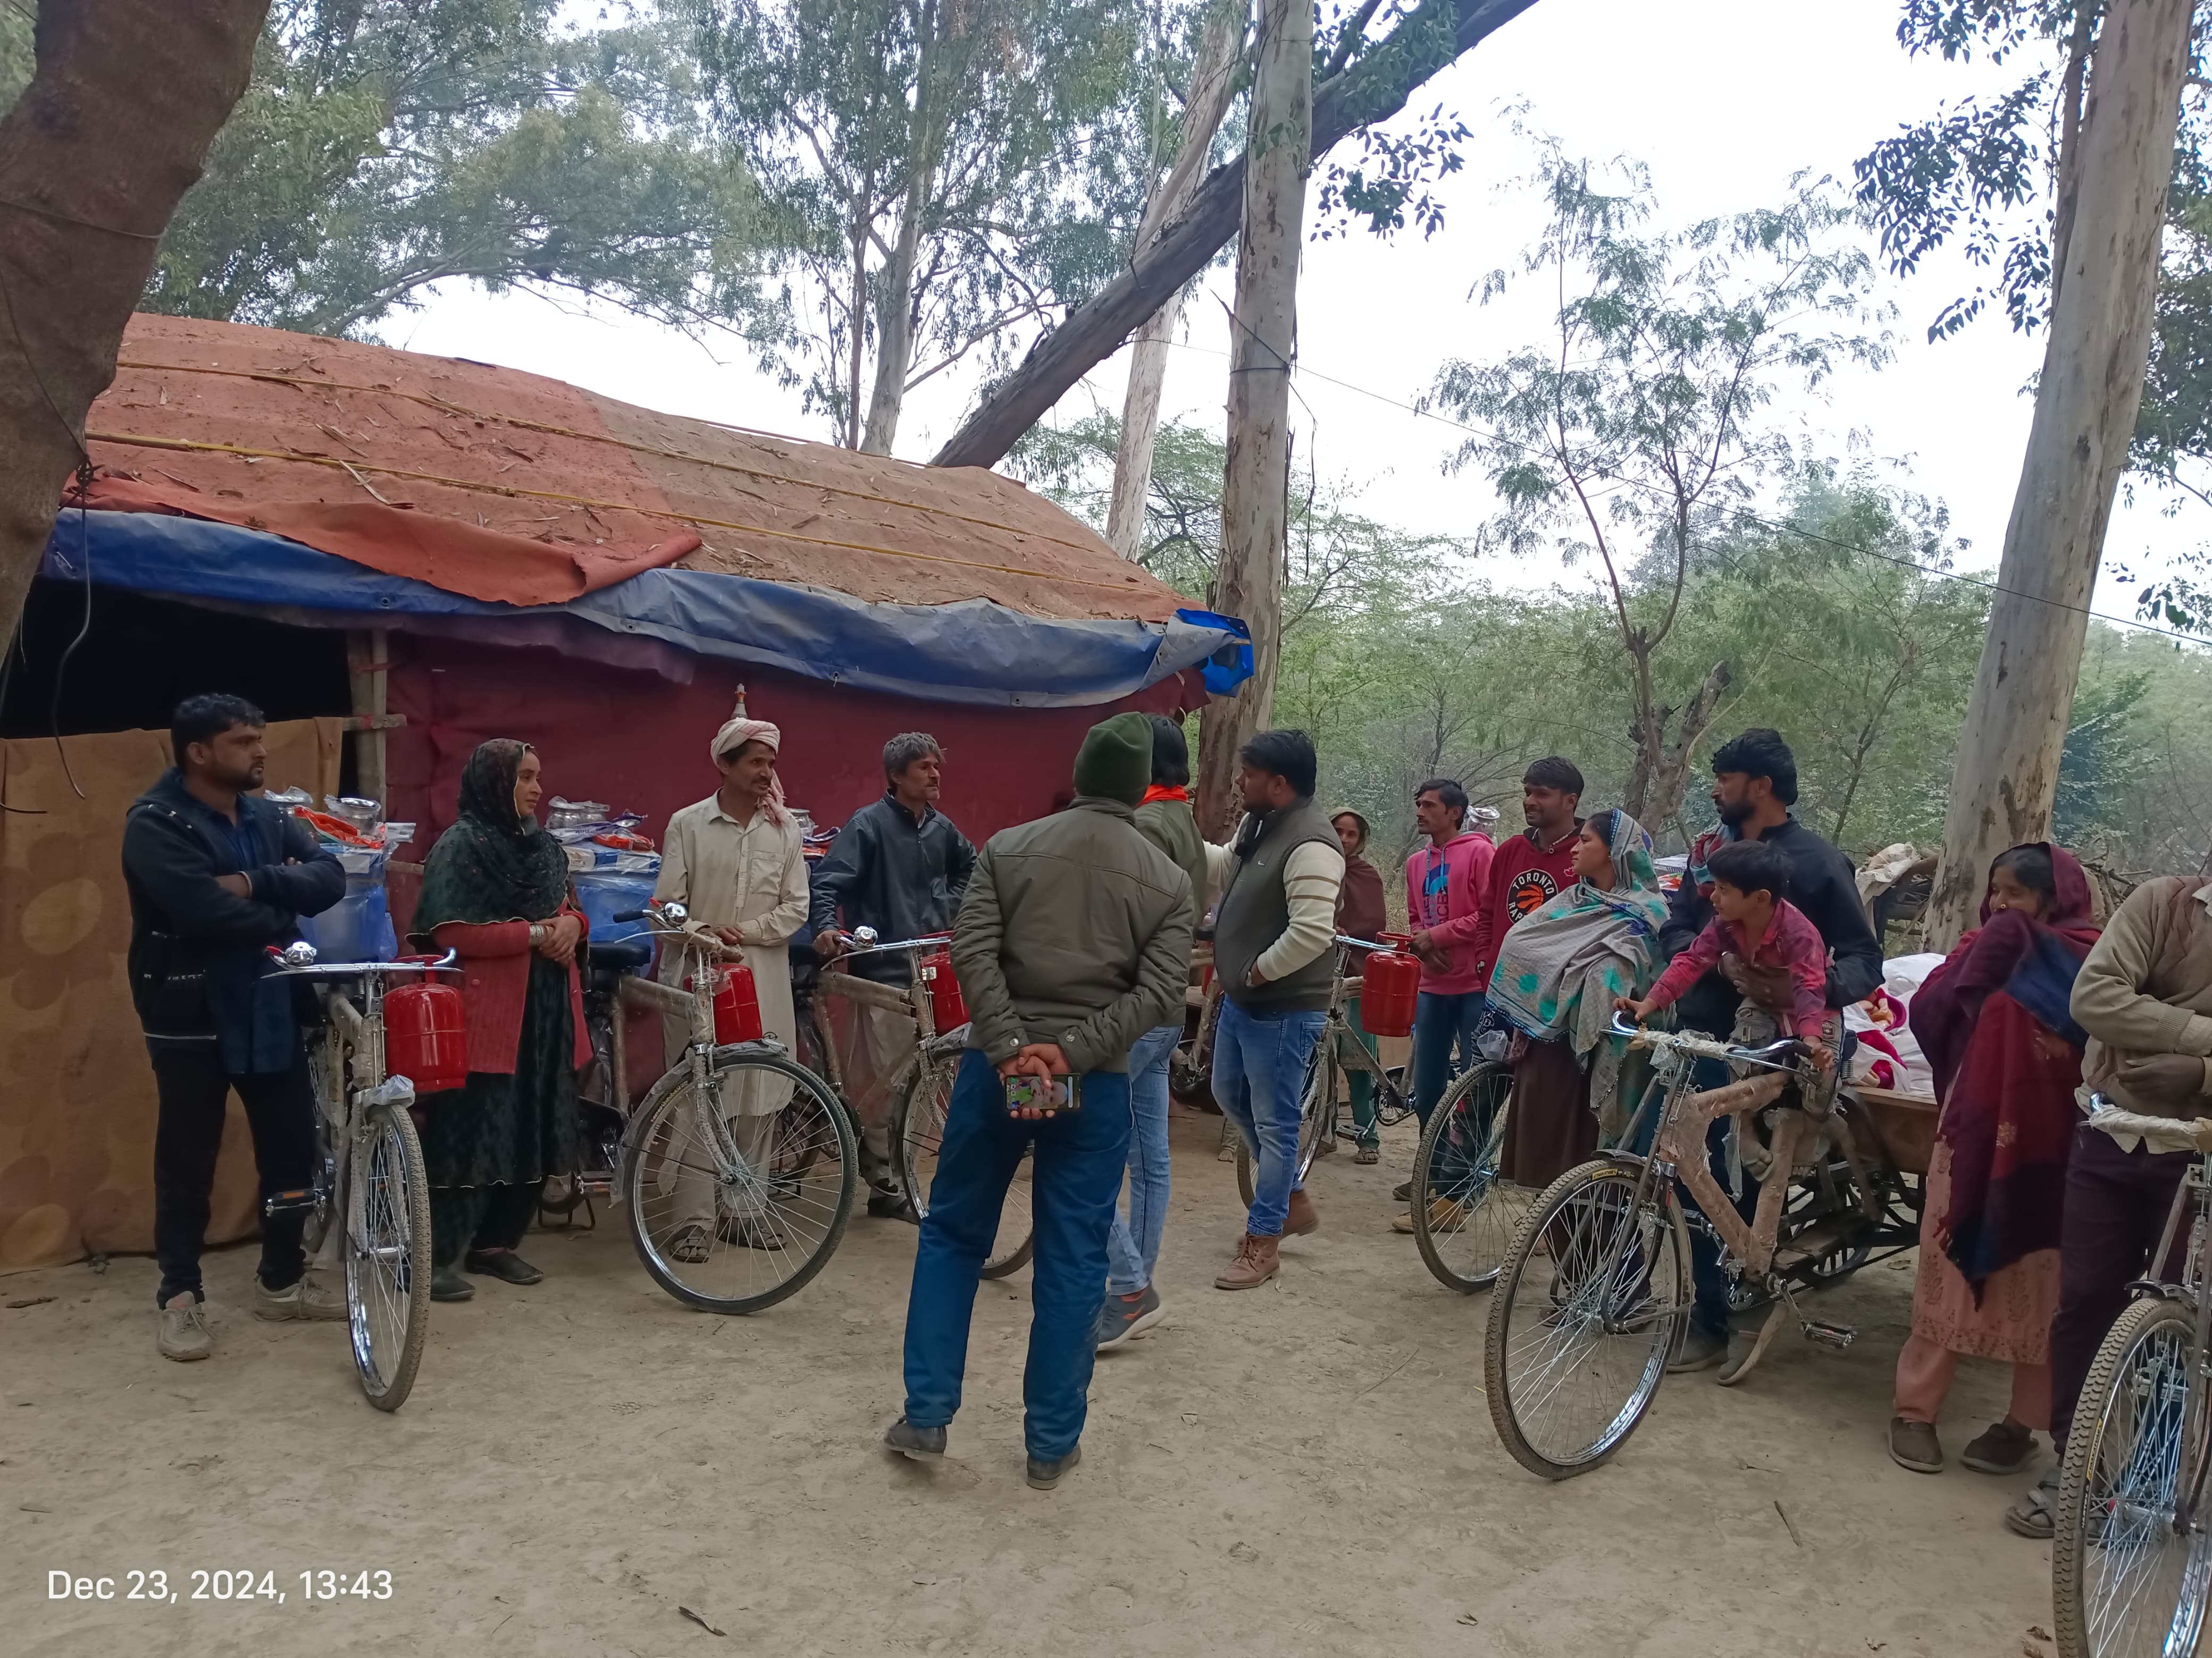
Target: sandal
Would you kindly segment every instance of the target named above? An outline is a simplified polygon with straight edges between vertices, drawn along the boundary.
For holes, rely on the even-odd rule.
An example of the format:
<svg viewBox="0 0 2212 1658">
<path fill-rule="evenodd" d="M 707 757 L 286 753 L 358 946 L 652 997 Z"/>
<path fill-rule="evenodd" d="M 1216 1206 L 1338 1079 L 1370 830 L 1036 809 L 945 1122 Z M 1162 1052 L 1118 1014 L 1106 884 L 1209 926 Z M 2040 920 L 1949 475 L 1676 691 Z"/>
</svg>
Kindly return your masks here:
<svg viewBox="0 0 2212 1658">
<path fill-rule="evenodd" d="M 690 1265 L 703 1264 L 710 1259 L 708 1230 L 702 1224 L 693 1223 L 681 1229 L 672 1240 L 670 1258 L 680 1263 Z"/>
<path fill-rule="evenodd" d="M 2036 1485 L 2027 1489 L 2007 1510 L 2003 1518 L 2008 1527 L 2017 1534 L 2034 1540 L 2049 1541 L 2054 1535 L 2059 1470 L 2056 1466 L 2048 1469 Z"/>
<path fill-rule="evenodd" d="M 2033 1430 L 2008 1420 L 2000 1420 L 1969 1443 L 1960 1458 L 1963 1466 L 1984 1473 L 2004 1475 L 2020 1473 L 2034 1455 L 2035 1446 Z"/>
</svg>

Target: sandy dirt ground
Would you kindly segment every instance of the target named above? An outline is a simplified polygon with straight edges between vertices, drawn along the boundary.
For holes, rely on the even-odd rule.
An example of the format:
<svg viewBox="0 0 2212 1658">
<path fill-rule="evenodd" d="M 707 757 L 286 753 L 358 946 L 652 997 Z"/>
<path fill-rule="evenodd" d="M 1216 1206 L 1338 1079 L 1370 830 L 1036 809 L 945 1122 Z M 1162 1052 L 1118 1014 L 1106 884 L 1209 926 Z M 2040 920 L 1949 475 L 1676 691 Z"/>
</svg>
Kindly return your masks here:
<svg viewBox="0 0 2212 1658">
<path fill-rule="evenodd" d="M 210 1256 L 215 1358 L 178 1366 L 154 1351 L 154 1266 L 138 1259 L 0 1278 L 0 1302 L 53 1298 L 0 1314 L 0 1649 L 23 1657 L 366 1652 L 443 1655 L 1268 1654 L 2038 1658 L 2048 1653 L 2049 1549 L 2005 1533 L 1999 1517 L 2016 1484 L 1954 1468 L 1934 1479 L 1897 1469 L 1881 1444 L 1911 1284 L 1903 1262 L 1872 1267 L 1824 1302 L 1861 1339 L 1841 1356 L 1785 1339 L 1747 1387 L 1725 1391 L 1707 1375 L 1669 1379 L 1636 1438 L 1608 1467 L 1559 1486 L 1526 1475 L 1499 1447 L 1480 1390 L 1485 1299 L 1443 1291 L 1389 1227 L 1389 1188 L 1411 1156 L 1410 1124 L 1373 1169 L 1334 1157 L 1313 1177 L 1325 1230 L 1288 1244 L 1277 1284 L 1233 1297 L 1208 1287 L 1241 1219 L 1214 1119 L 1177 1118 L 1176 1193 L 1159 1278 L 1170 1312 L 1156 1333 L 1099 1361 L 1082 1467 L 1051 1495 L 1023 1485 L 1019 1393 L 1029 1273 L 983 1288 L 952 1456 L 934 1470 L 888 1457 L 877 1441 L 900 1405 L 899 1344 L 914 1230 L 860 1217 L 816 1284 L 770 1313 L 745 1321 L 689 1313 L 650 1285 L 619 1226 L 528 1242 L 548 1278 L 530 1291 L 485 1283 L 473 1303 L 436 1309 L 421 1380 L 404 1410 L 386 1417 L 361 1400 L 335 1325 L 261 1325 L 247 1313 L 251 1248 Z M 165 1570 L 177 1603 L 50 1601 L 47 1572 L 115 1576 Z M 1943 1424 L 1953 1451 L 2002 1407 L 2000 1373 L 1969 1365 Z M 191 1570 L 270 1572 L 287 1601 L 193 1602 Z M 389 1571 L 389 1600 L 303 1601 L 300 1571 Z"/>
</svg>

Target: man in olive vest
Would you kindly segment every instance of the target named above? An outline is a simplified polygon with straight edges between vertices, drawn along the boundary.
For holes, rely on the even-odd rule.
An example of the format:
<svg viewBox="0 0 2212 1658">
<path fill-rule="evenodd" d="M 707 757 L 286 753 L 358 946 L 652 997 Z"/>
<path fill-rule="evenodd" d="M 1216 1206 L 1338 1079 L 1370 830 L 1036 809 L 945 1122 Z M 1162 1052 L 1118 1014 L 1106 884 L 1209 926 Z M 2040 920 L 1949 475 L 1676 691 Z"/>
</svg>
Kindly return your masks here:
<svg viewBox="0 0 2212 1658">
<path fill-rule="evenodd" d="M 1207 847 L 1210 878 L 1223 890 L 1215 924 L 1215 968 L 1225 991 L 1215 1038 L 1212 1082 L 1214 1096 L 1243 1135 L 1255 1161 L 1255 1197 L 1235 1259 L 1214 1283 L 1227 1291 L 1255 1287 L 1276 1275 L 1280 1237 L 1312 1232 L 1320 1225 L 1314 1203 L 1301 1187 L 1297 1162 L 1301 1098 L 1329 1001 L 1334 963 L 1334 915 L 1346 862 L 1330 818 L 1314 801 L 1317 766 L 1314 746 L 1302 731 L 1273 731 L 1259 733 L 1242 750 L 1239 783 L 1246 815 L 1231 845 Z"/>
</svg>

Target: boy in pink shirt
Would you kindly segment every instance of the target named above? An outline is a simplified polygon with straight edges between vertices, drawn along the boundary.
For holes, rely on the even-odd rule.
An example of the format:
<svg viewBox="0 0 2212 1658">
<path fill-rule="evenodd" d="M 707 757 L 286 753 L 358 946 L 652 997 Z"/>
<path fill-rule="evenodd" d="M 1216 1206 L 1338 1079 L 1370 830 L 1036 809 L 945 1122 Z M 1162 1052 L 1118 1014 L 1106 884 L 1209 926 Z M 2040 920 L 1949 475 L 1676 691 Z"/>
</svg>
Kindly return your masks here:
<svg viewBox="0 0 2212 1658">
<path fill-rule="evenodd" d="M 1708 862 L 1715 918 L 1688 947 L 1676 957 L 1643 999 L 1619 999 L 1615 1005 L 1639 1020 L 1673 1004 L 1729 954 L 1737 955 L 1751 966 L 1788 970 L 1792 985 L 1790 1031 L 1808 1044 L 1816 1064 L 1825 1071 L 1833 1061 L 1832 1051 L 1822 1042 L 1828 966 L 1826 944 L 1811 920 L 1784 899 L 1789 865 L 1778 850 L 1760 841 L 1741 841 L 1717 847 Z"/>
</svg>

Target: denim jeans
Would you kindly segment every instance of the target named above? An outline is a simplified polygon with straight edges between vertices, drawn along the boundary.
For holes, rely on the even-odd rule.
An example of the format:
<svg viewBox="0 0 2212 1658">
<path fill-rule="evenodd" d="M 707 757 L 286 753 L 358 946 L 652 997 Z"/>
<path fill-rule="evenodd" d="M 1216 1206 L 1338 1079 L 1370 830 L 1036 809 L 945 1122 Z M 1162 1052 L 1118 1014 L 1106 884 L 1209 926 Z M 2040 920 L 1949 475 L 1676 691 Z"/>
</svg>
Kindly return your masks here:
<svg viewBox="0 0 2212 1658">
<path fill-rule="evenodd" d="M 969 1049 L 962 1057 L 916 1253 L 904 1339 L 905 1415 L 918 1427 L 946 1426 L 959 1409 L 973 1306 L 981 1267 L 995 1242 L 1006 1194 L 1026 1145 L 1034 1141 L 1032 1318 L 1024 1388 L 1026 1449 L 1040 1460 L 1056 1460 L 1073 1449 L 1082 1432 L 1095 1354 L 1095 1330 L 1107 1268 L 1107 1244 L 1130 1139 L 1128 1078 L 1118 1072 L 1085 1073 L 1080 1109 L 1059 1118 L 1025 1121 L 1007 1115 L 997 1070 L 980 1051 Z"/>
<path fill-rule="evenodd" d="M 1297 1164 L 1301 1102 L 1326 1017 L 1324 1011 L 1249 1011 L 1231 999 L 1224 999 L 1215 1036 L 1212 1086 L 1216 1100 L 1241 1132 L 1253 1155 L 1255 1193 L 1247 1228 L 1254 1236 L 1280 1236 L 1285 1228 L 1290 1194 L 1298 1185 Z"/>
<path fill-rule="evenodd" d="M 1472 1067 L 1479 1059 L 1474 1037 L 1487 1001 L 1481 993 L 1444 994 L 1422 992 L 1418 998 L 1413 1041 L 1413 1101 L 1424 1128 L 1455 1072 Z M 1458 1059 L 1456 1069 L 1452 1063 L 1455 1048 Z"/>
<path fill-rule="evenodd" d="M 1133 1127 L 1128 1158 L 1128 1212 L 1127 1220 L 1116 1210 L 1109 1242 L 1109 1292 L 1121 1295 L 1135 1294 L 1151 1284 L 1166 1220 L 1170 1184 L 1170 1162 L 1167 1134 L 1170 1060 L 1183 1034 L 1181 1023 L 1157 1027 L 1139 1037 L 1129 1054 L 1128 1068 Z"/>
</svg>

